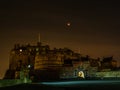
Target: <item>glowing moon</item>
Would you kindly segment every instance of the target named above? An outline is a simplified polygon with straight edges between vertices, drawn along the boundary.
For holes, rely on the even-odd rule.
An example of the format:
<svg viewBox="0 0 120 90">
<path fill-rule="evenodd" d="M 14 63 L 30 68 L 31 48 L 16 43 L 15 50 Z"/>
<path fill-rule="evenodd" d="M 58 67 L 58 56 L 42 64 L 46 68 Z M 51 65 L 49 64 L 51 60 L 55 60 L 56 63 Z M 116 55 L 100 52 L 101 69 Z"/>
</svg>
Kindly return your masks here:
<svg viewBox="0 0 120 90">
<path fill-rule="evenodd" d="M 67 22 L 67 26 L 71 26 L 71 23 L 69 22 Z"/>
</svg>

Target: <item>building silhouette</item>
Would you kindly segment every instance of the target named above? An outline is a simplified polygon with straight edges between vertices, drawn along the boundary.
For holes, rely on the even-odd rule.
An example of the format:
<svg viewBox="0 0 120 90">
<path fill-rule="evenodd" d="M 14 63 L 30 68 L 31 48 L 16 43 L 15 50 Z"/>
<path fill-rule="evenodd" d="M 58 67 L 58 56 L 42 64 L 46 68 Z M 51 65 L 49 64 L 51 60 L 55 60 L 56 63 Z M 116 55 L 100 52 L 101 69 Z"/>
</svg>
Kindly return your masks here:
<svg viewBox="0 0 120 90">
<path fill-rule="evenodd" d="M 42 45 L 42 44 L 39 39 L 39 42 L 35 45 L 29 45 L 31 44 L 25 45 L 15 44 L 13 49 L 10 51 L 9 64 L 9 69 L 7 70 L 4 78 L 7 79 L 18 79 L 23 77 L 24 76 L 29 78 L 33 80 L 54 80 L 61 79 L 70 78 L 87 77 L 95 77 L 95 72 L 97 72 L 101 71 L 105 69 L 115 70 L 117 66 L 117 62 L 111 57 L 107 57 L 102 59 L 102 61 L 100 58 L 94 59 L 87 55 L 84 56 L 79 53 L 75 53 L 75 52 L 68 48 L 58 48 L 51 49 L 49 45 Z M 25 73 L 21 76 L 21 72 Z M 82 74 L 83 72 L 84 74 L 84 75 Z"/>
</svg>

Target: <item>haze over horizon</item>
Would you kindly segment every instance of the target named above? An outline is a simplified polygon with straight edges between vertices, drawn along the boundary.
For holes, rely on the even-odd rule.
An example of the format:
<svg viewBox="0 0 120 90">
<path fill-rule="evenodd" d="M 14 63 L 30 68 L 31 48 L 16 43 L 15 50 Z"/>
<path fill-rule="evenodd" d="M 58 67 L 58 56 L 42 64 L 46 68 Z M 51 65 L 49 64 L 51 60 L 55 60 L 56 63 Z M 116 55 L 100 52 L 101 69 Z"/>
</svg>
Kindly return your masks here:
<svg viewBox="0 0 120 90">
<path fill-rule="evenodd" d="M 0 77 L 3 77 L 4 73 L 8 68 L 9 62 L 9 54 L 10 50 L 14 47 L 14 44 L 18 43 L 22 44 L 26 44 L 30 43 L 31 45 L 35 45 L 38 41 L 38 33 L 40 33 L 41 37 L 41 41 L 43 45 L 47 44 L 52 48 L 56 47 L 57 48 L 62 48 L 67 47 L 76 52 L 80 51 L 80 54 L 84 55 L 88 55 L 91 57 L 95 58 L 100 57 L 100 58 L 109 56 L 113 56 L 114 59 L 117 60 L 119 65 L 120 65 L 120 32 L 120 16 L 120 7 L 119 3 L 115 0 L 91 0 L 86 0 L 82 1 L 78 0 L 63 0 L 65 1 L 57 0 L 46 0 L 42 1 L 36 0 L 4 0 L 0 1 L 0 38 L 1 45 L 0 50 Z M 69 22 L 72 24 L 69 27 L 65 25 Z"/>
</svg>

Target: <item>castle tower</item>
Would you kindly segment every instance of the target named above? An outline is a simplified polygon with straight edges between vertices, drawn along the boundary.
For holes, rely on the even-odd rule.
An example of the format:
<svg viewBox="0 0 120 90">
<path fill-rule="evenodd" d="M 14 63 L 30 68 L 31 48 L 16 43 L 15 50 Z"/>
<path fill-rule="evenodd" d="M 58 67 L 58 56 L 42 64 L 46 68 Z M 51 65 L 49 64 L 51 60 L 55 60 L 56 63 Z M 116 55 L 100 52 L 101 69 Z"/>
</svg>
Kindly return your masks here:
<svg viewBox="0 0 120 90">
<path fill-rule="evenodd" d="M 38 39 L 37 46 L 41 46 L 41 39 L 40 34 L 39 32 Z"/>
</svg>

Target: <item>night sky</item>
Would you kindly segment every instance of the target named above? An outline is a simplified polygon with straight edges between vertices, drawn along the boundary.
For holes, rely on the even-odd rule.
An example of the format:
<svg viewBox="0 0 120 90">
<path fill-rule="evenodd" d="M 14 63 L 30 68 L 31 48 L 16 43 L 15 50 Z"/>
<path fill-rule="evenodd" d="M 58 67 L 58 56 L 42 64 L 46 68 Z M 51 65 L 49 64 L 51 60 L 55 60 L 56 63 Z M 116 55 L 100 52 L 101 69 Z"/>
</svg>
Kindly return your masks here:
<svg viewBox="0 0 120 90">
<path fill-rule="evenodd" d="M 88 55 L 91 57 L 95 58 L 100 57 L 100 58 L 109 56 L 113 56 L 115 60 L 120 61 L 120 3 L 115 1 L 116 0 L 36 0 L 4 0 L 0 0 L 0 54 L 0 76 L 1 78 L 8 67 L 9 63 L 9 54 L 10 50 L 14 47 L 14 44 L 18 43 L 22 44 L 26 44 L 30 43 L 31 45 L 35 45 L 38 41 L 38 34 L 40 33 L 41 37 L 41 41 L 45 46 L 46 44 L 50 45 L 51 49 L 55 47 L 58 48 L 62 48 L 67 47 L 71 49 L 76 52 L 80 52 L 83 55 Z M 65 25 L 69 22 L 71 25 L 69 26 Z"/>
</svg>

